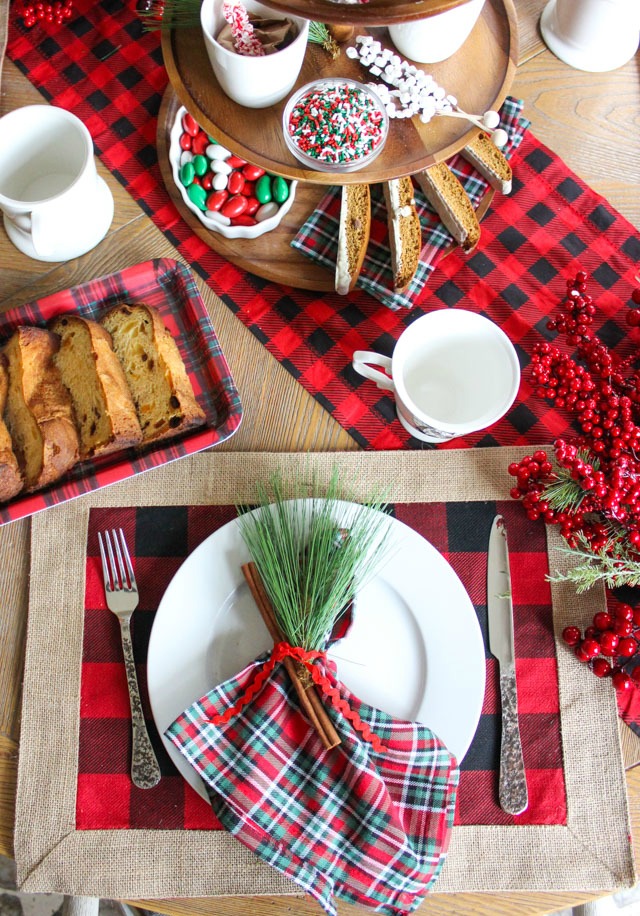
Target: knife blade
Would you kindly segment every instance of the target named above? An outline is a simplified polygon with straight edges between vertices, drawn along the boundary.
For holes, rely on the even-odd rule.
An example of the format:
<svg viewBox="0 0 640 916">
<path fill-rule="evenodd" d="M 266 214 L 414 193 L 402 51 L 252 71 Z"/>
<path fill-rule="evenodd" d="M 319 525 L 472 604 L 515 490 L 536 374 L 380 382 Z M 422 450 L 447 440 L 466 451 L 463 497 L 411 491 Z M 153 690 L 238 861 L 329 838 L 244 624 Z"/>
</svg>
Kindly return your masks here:
<svg viewBox="0 0 640 916">
<path fill-rule="evenodd" d="M 499 663 L 499 671 L 502 719 L 499 790 L 500 806 L 508 813 L 519 814 L 528 807 L 528 794 L 518 719 L 515 662 L 512 594 L 506 525 L 502 515 L 497 515 L 493 521 L 489 540 L 487 578 L 488 636 L 490 651 Z"/>
</svg>

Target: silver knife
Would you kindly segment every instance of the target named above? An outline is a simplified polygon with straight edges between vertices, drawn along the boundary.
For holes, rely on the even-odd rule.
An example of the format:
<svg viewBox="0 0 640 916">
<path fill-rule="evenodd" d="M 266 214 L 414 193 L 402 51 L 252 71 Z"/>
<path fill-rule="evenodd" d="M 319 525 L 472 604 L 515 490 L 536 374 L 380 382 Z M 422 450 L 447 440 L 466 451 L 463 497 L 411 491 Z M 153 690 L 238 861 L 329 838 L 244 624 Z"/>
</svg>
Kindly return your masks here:
<svg viewBox="0 0 640 916">
<path fill-rule="evenodd" d="M 513 610 L 506 526 L 502 515 L 497 515 L 493 522 L 489 540 L 487 585 L 489 649 L 499 663 L 502 716 L 502 729 L 499 786 L 499 796 L 501 807 L 508 813 L 519 814 L 528 807 L 528 795 L 518 720 L 514 643 Z"/>
</svg>

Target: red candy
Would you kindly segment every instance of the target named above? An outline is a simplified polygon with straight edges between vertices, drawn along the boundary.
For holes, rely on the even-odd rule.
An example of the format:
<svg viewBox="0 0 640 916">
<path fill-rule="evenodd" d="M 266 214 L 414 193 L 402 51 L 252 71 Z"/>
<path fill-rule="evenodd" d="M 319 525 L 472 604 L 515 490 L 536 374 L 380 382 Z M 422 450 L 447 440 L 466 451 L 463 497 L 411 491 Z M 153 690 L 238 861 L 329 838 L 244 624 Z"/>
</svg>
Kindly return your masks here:
<svg viewBox="0 0 640 916">
<path fill-rule="evenodd" d="M 241 195 L 234 195 L 229 198 L 222 207 L 220 211 L 223 215 L 231 219 L 238 217 L 246 211 L 247 205 L 247 199 Z"/>
<path fill-rule="evenodd" d="M 232 219 L 231 222 L 232 225 L 243 226 L 253 226 L 257 224 L 257 221 L 253 217 L 248 215 L 246 213 Z"/>
<path fill-rule="evenodd" d="M 180 135 L 179 144 L 182 149 L 187 151 L 191 150 L 192 142 L 192 137 L 187 133 L 185 132 Z"/>
<path fill-rule="evenodd" d="M 245 180 L 242 174 L 238 171 L 234 171 L 229 175 L 227 187 L 230 194 L 235 195 L 243 193 L 243 191 Z"/>
<path fill-rule="evenodd" d="M 244 213 L 252 217 L 256 213 L 260 206 L 260 204 L 256 197 L 247 197 L 247 207 Z"/>
<path fill-rule="evenodd" d="M 201 130 L 198 124 L 192 116 L 188 112 L 183 115 L 182 122 L 182 126 L 184 131 L 192 137 L 196 137 Z"/>
<path fill-rule="evenodd" d="M 247 180 L 251 181 L 255 181 L 263 175 L 265 174 L 265 170 L 258 166 L 247 163 L 242 169 L 242 173 Z"/>
<path fill-rule="evenodd" d="M 210 141 L 207 135 L 204 131 L 200 131 L 193 139 L 191 148 L 194 154 L 203 155 Z"/>
<path fill-rule="evenodd" d="M 208 210 L 215 211 L 220 210 L 227 200 L 229 195 L 227 190 L 218 190 L 209 195 L 206 200 L 206 206 Z"/>
<path fill-rule="evenodd" d="M 235 169 L 241 168 L 247 165 L 247 161 L 235 155 L 231 155 L 225 160 L 229 166 Z"/>
</svg>

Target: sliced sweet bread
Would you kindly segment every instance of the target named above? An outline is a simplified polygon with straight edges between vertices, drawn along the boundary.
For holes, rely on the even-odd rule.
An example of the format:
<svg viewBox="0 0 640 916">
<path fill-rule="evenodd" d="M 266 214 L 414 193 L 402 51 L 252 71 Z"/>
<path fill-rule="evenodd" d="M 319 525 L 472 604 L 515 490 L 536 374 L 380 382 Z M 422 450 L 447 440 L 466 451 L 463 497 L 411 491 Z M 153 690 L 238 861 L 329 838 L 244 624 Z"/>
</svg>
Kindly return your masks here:
<svg viewBox="0 0 640 916">
<path fill-rule="evenodd" d="M 113 349 L 110 335 L 99 323 L 77 315 L 61 315 L 52 321 L 48 327 L 60 338 L 60 345 L 54 359 L 65 385 L 71 394 L 80 441 L 80 459 L 102 455 L 139 444 L 143 438 L 134 403 L 120 362 Z"/>
<path fill-rule="evenodd" d="M 50 331 L 35 327 L 24 326 L 17 328 L 5 347 L 9 380 L 5 418 L 27 491 L 32 491 L 53 483 L 75 464 L 79 457 L 79 441 L 74 422 L 71 398 L 61 379 L 54 357 L 59 345 L 59 338 Z"/>
<path fill-rule="evenodd" d="M 493 188 L 506 195 L 510 193 L 512 188 L 512 170 L 508 161 L 502 152 L 492 141 L 487 133 L 480 133 L 461 151 L 461 155 L 486 179 Z"/>
<path fill-rule="evenodd" d="M 0 355 L 0 502 L 4 502 L 10 499 L 22 490 L 23 482 L 13 448 L 11 437 L 3 418 L 8 394 L 8 375 L 4 357 Z"/>
<path fill-rule="evenodd" d="M 415 205 L 413 184 L 410 177 L 403 177 L 382 183 L 386 205 L 394 289 L 400 293 L 407 288 L 415 273 L 419 264 L 422 247 L 421 225 Z"/>
<path fill-rule="evenodd" d="M 476 213 L 462 185 L 445 162 L 441 162 L 415 175 L 416 182 L 430 204 L 438 214 L 444 225 L 464 251 L 471 251 L 477 244 L 480 237 L 480 227 Z"/>
<path fill-rule="evenodd" d="M 370 189 L 368 184 L 357 184 L 353 185 L 343 185 L 342 189 L 335 280 L 335 289 L 338 294 L 345 295 L 355 287 L 365 256 L 369 240 L 371 219 L 371 206 Z"/>
<path fill-rule="evenodd" d="M 205 420 L 204 412 L 197 402 L 194 392 L 176 343 L 156 310 L 143 304 L 121 304 L 102 317 L 101 323 L 111 336 L 114 349 L 122 365 L 135 406 L 145 442 L 166 438 L 202 424 Z"/>
</svg>

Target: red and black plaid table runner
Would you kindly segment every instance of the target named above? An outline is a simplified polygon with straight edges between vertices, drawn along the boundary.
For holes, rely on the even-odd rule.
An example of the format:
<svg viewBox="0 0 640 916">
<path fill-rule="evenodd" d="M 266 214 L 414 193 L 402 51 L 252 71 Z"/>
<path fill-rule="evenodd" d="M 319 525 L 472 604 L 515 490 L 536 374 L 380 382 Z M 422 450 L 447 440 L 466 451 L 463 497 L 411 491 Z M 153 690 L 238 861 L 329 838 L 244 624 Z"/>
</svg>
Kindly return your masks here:
<svg viewBox="0 0 640 916">
<path fill-rule="evenodd" d="M 633 227 L 528 131 L 513 157 L 514 187 L 510 197 L 497 196 L 482 224 L 481 242 L 471 257 L 455 251 L 441 261 L 410 312 L 392 312 L 359 290 L 348 298 L 286 288 L 247 274 L 212 251 L 182 221 L 162 183 L 156 152 L 157 115 L 167 80 L 157 33 L 143 33 L 132 2 L 75 0 L 75 16 L 61 28 L 50 25 L 28 30 L 21 23 L 19 6 L 13 7 L 8 54 L 50 102 L 74 112 L 89 126 L 99 156 L 198 273 L 277 358 L 364 448 L 388 449 L 426 446 L 410 438 L 395 418 L 392 399 L 351 370 L 351 355 L 355 349 L 374 349 L 389 354 L 404 326 L 428 310 L 459 305 L 481 312 L 504 328 L 517 348 L 524 372 L 520 396 L 507 417 L 490 429 L 452 442 L 449 447 L 543 443 L 570 431 L 566 417 L 535 398 L 525 372 L 534 343 L 551 335 L 546 329 L 547 316 L 555 311 L 567 278 L 579 265 L 590 275 L 589 290 L 598 304 L 601 334 L 609 345 L 624 347 L 627 333 L 623 315 L 640 259 L 640 240 Z"/>
<path fill-rule="evenodd" d="M 144 704 L 148 712 L 145 660 L 154 615 L 166 587 L 182 562 L 208 535 L 236 516 L 234 507 L 199 506 L 92 509 L 89 522 L 80 719 L 79 762 L 76 829 L 210 829 L 218 826 L 210 807 L 177 773 L 151 720 L 150 729 L 163 771 L 163 780 L 152 790 L 137 790 L 130 781 L 131 726 L 126 679 L 122 662 L 118 619 L 106 608 L 96 531 L 122 526 L 131 550 L 142 601 L 132 620 L 134 647 Z M 497 797 L 500 736 L 500 706 L 497 664 L 487 653 L 487 685 L 477 733 L 461 766 L 456 825 L 512 824 L 566 824 L 566 798 L 562 761 L 557 672 L 553 632 L 550 589 L 544 578 L 549 571 L 544 528 L 521 517 L 520 507 L 512 503 L 479 502 L 475 503 L 395 504 L 391 510 L 394 516 L 427 538 L 454 567 L 474 604 L 486 644 L 486 534 L 497 511 L 505 515 L 509 527 L 515 610 L 519 712 L 529 792 L 529 808 L 516 818 L 501 810 Z"/>
</svg>

